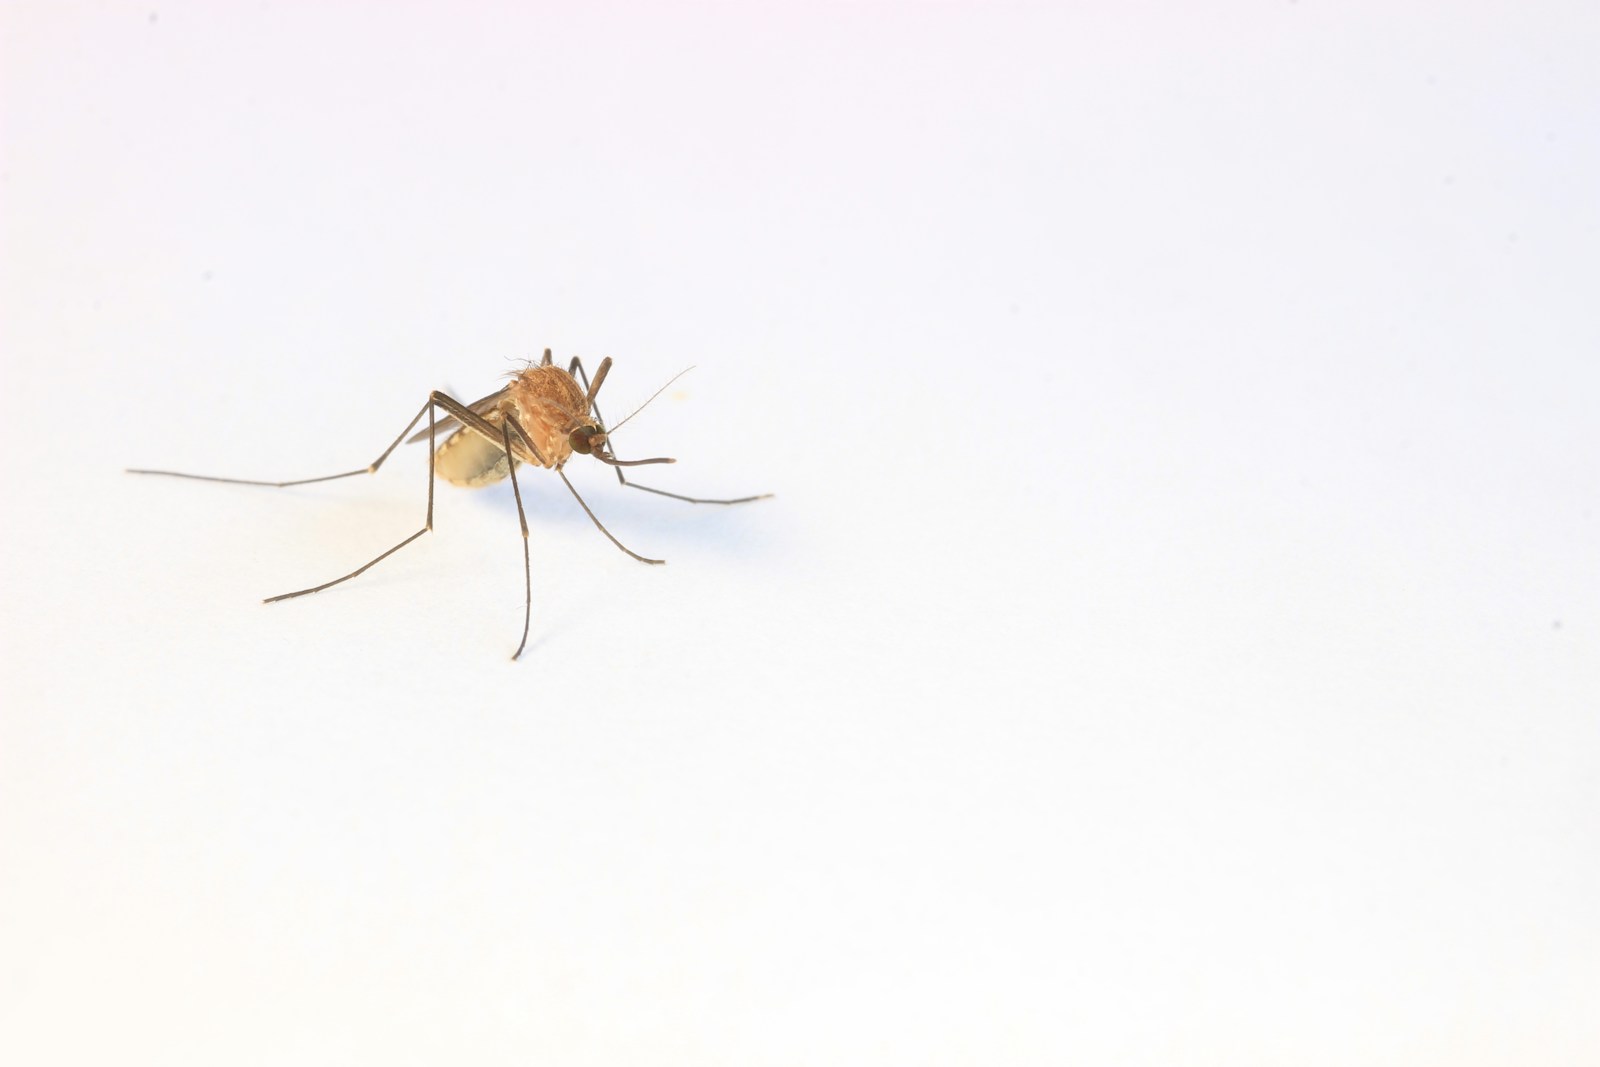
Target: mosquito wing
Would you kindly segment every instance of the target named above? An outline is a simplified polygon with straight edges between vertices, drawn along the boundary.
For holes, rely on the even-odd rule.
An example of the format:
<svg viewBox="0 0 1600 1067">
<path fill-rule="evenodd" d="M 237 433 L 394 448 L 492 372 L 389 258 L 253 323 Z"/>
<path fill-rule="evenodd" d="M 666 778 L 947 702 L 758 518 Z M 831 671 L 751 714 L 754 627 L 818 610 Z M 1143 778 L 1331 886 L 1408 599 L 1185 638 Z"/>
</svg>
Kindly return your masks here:
<svg viewBox="0 0 1600 1067">
<path fill-rule="evenodd" d="M 496 407 L 505 396 L 509 386 L 467 405 L 469 409 L 480 415 L 486 415 Z M 436 421 L 434 430 L 440 440 L 459 425 L 455 418 L 447 416 Z M 407 444 L 415 443 L 429 439 L 429 429 L 426 427 L 406 440 Z"/>
</svg>

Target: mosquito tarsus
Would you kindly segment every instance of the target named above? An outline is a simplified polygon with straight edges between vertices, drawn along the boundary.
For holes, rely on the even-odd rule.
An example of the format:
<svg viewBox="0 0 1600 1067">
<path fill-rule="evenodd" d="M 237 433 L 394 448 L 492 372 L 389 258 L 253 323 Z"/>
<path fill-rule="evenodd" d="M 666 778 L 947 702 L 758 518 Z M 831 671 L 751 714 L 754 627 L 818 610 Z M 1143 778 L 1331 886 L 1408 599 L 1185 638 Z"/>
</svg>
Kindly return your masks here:
<svg viewBox="0 0 1600 1067">
<path fill-rule="evenodd" d="M 468 405 L 435 389 L 393 442 L 366 467 L 331 475 L 285 481 L 265 481 L 133 468 L 128 472 L 234 484 L 291 487 L 375 473 L 402 443 L 429 442 L 428 503 L 422 528 L 353 571 L 322 584 L 266 598 L 266 604 L 315 593 L 353 579 L 433 529 L 435 476 L 465 487 L 480 487 L 510 478 L 523 541 L 525 585 L 524 628 L 512 660 L 518 659 L 526 647 L 531 619 L 531 565 L 528 527 L 516 472 L 517 463 L 553 469 L 599 531 L 626 555 L 650 565 L 666 562 L 640 555 L 625 546 L 606 528 L 565 475 L 564 466 L 574 453 L 590 456 L 613 468 L 621 485 L 691 503 L 733 505 L 768 498 L 770 493 L 727 499 L 695 498 L 629 481 L 623 468 L 676 462 L 673 458 L 619 459 L 611 451 L 611 436 L 688 370 L 682 371 L 620 422 L 607 428 L 595 399 L 613 364 L 609 357 L 602 360 L 591 379 L 576 356 L 565 370 L 554 364 L 548 347 L 539 362 L 512 374 L 505 387 Z M 427 429 L 411 434 L 425 416 Z"/>
</svg>

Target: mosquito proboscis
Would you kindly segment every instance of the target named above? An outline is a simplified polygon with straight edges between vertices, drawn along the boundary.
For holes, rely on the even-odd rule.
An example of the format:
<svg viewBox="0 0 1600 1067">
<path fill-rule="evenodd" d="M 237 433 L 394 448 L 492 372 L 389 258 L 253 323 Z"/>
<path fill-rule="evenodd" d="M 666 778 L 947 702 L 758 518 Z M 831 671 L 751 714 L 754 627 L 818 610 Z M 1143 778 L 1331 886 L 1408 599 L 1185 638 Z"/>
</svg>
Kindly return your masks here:
<svg viewBox="0 0 1600 1067">
<path fill-rule="evenodd" d="M 511 659 L 518 659 L 526 647 L 531 619 L 531 564 L 528 527 L 516 471 L 518 463 L 554 470 L 599 531 L 623 553 L 646 564 L 663 564 L 664 560 L 645 557 L 626 547 L 605 527 L 566 476 L 564 466 L 573 454 L 588 455 L 613 468 L 621 485 L 695 504 L 733 505 L 768 498 L 770 493 L 727 499 L 698 498 L 665 491 L 628 480 L 623 468 L 676 462 L 670 457 L 622 460 L 612 454 L 610 437 L 686 371 L 671 379 L 629 415 L 608 429 L 595 400 L 613 364 L 610 357 L 603 359 L 591 380 L 577 356 L 565 370 L 554 364 L 548 347 L 540 360 L 511 375 L 507 386 L 468 405 L 436 389 L 391 444 L 366 467 L 331 475 L 285 481 L 265 481 L 146 469 L 129 469 L 129 473 L 283 488 L 375 473 L 402 443 L 429 442 L 428 504 L 422 528 L 353 571 L 322 584 L 266 598 L 267 604 L 319 592 L 355 578 L 433 529 L 435 476 L 457 485 L 480 488 L 510 477 L 524 548 L 525 604 L 523 635 Z M 429 426 L 413 435 L 412 431 L 425 416 Z"/>
</svg>

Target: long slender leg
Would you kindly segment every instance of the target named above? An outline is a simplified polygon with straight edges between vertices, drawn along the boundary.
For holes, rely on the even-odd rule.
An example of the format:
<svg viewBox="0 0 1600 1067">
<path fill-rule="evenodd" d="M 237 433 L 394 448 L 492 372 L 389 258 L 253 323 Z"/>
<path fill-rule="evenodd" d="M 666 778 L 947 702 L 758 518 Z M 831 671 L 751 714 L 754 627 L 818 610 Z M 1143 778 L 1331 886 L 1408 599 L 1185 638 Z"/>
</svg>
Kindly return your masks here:
<svg viewBox="0 0 1600 1067">
<path fill-rule="evenodd" d="M 400 444 L 425 413 L 430 414 L 430 432 L 432 424 L 431 410 L 435 401 L 431 398 L 379 457 L 366 467 L 338 474 L 287 481 L 269 481 L 209 476 L 162 470 L 140 469 L 127 469 L 126 473 L 162 476 L 236 484 L 255 485 L 273 487 L 288 487 L 334 480 L 362 474 L 375 473 Z"/>
<path fill-rule="evenodd" d="M 569 369 L 569 374 L 575 373 L 581 381 L 587 394 L 591 397 L 590 404 L 600 431 L 605 432 L 605 423 L 603 417 L 598 408 L 597 400 L 593 396 L 588 377 L 579 357 L 574 356 Z M 618 477 L 620 483 L 624 485 L 628 484 L 620 468 L 613 468 Z"/>
<path fill-rule="evenodd" d="M 423 528 L 352 572 L 334 580 L 310 588 L 266 598 L 263 603 L 271 603 L 317 592 L 356 577 L 431 530 L 433 526 L 435 472 L 434 467 L 434 454 L 436 442 L 435 405 L 440 394 L 435 392 L 424 407 L 400 435 L 402 439 L 415 423 L 426 412 L 429 421 L 428 480 L 428 500 L 426 517 Z M 391 446 L 373 465 L 373 471 L 385 459 L 395 446 Z"/>
<path fill-rule="evenodd" d="M 526 646 L 531 617 L 531 563 L 529 553 L 529 532 L 515 470 L 517 462 L 512 458 L 508 465 L 509 472 L 515 496 L 524 550 L 525 588 L 525 612 L 524 627 L 519 645 L 512 657 L 514 661 L 518 659 Z M 506 454 L 508 458 L 514 457 L 509 426 L 502 423 L 503 440 Z"/>
<path fill-rule="evenodd" d="M 644 557 L 630 550 L 611 534 L 595 515 L 560 468 L 556 466 L 555 471 L 597 528 L 617 547 L 626 554 L 635 559 L 648 564 L 664 564 L 664 560 Z M 525 430 L 516 419 L 514 415 L 508 413 L 505 417 L 505 423 L 513 430 L 524 445 L 537 457 L 539 453 Z"/>
<path fill-rule="evenodd" d="M 697 504 L 714 504 L 729 505 L 755 501 L 773 496 L 769 493 L 731 499 L 718 499 L 696 498 L 653 488 L 627 480 L 621 467 L 612 467 L 622 485 L 659 495 Z M 575 356 L 572 363 L 587 392 L 589 391 L 589 380 L 579 359 Z M 591 407 L 600 430 L 605 431 L 605 424 L 596 402 L 591 398 Z"/>
</svg>

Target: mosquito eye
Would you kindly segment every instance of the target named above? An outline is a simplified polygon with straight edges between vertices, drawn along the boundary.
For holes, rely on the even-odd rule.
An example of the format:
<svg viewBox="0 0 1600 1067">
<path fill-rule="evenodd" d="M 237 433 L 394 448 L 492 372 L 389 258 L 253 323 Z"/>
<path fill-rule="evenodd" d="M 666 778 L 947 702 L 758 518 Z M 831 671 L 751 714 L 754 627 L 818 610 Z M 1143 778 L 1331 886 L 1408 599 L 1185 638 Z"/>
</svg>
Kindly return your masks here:
<svg viewBox="0 0 1600 1067">
<path fill-rule="evenodd" d="M 569 433 L 569 444 L 575 452 L 586 455 L 591 454 L 589 435 L 586 428 L 579 427 Z"/>
</svg>

